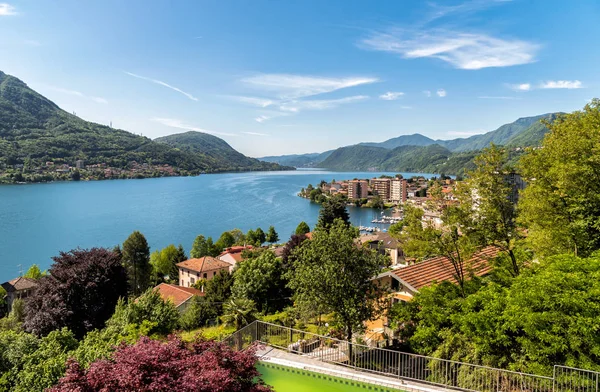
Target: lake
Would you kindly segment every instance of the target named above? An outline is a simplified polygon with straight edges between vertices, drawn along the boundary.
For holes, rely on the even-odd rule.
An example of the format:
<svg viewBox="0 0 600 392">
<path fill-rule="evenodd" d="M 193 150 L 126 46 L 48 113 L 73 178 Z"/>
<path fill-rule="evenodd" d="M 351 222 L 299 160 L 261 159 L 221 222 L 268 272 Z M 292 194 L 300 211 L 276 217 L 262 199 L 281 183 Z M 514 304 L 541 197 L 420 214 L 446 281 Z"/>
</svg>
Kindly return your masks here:
<svg viewBox="0 0 600 392">
<path fill-rule="evenodd" d="M 153 251 L 171 243 L 180 244 L 189 252 L 194 239 L 199 233 L 216 240 L 222 232 L 235 228 L 245 231 L 259 227 L 266 231 L 270 225 L 274 226 L 283 242 L 292 234 L 299 222 L 306 221 L 312 228 L 317 221 L 319 206 L 296 195 L 308 183 L 317 184 L 322 180 L 364 178 L 395 173 L 363 172 L 333 172 L 317 170 L 299 170 L 284 172 L 260 172 L 213 174 L 194 177 L 173 177 L 137 180 L 119 180 L 88 182 L 66 182 L 42 184 L 0 186 L 0 282 L 17 277 L 21 268 L 26 271 L 30 265 L 37 264 L 44 270 L 51 265 L 51 257 L 73 248 L 111 247 L 123 242 L 133 230 L 140 230 L 146 237 Z M 349 208 L 352 223 L 372 226 L 371 221 L 379 212 L 369 209 Z M 401 173 L 407 178 L 415 173 Z"/>
</svg>

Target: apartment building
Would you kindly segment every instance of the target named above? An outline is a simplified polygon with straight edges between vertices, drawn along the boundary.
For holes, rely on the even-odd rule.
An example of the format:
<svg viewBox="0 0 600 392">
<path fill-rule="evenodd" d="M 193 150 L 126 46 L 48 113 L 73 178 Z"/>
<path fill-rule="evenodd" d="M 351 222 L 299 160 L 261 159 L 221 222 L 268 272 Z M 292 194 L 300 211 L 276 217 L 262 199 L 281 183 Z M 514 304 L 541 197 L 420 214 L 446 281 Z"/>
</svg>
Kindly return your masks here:
<svg viewBox="0 0 600 392">
<path fill-rule="evenodd" d="M 374 194 L 378 194 L 384 201 L 389 201 L 391 198 L 391 184 L 392 180 L 389 178 L 373 178 L 370 182 L 371 187 Z"/>
<path fill-rule="evenodd" d="M 365 180 L 352 180 L 348 182 L 347 194 L 349 199 L 353 200 L 360 199 L 368 197 L 368 182 Z"/>
</svg>

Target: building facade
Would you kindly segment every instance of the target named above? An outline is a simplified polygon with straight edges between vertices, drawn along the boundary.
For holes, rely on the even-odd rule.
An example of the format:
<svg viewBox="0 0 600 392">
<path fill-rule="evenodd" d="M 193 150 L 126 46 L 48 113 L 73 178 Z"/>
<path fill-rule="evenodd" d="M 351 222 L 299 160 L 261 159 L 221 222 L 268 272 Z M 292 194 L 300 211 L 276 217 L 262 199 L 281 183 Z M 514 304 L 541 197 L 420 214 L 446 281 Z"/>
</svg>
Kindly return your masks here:
<svg viewBox="0 0 600 392">
<path fill-rule="evenodd" d="M 373 178 L 370 182 L 371 188 L 374 194 L 378 194 L 385 202 L 391 200 L 391 184 L 392 180 L 388 178 Z"/>
<path fill-rule="evenodd" d="M 216 276 L 221 271 L 226 271 L 230 272 L 233 268 L 232 265 L 224 261 L 208 256 L 190 259 L 177 264 L 179 271 L 179 285 L 183 287 L 192 287 L 199 279 L 210 280 Z"/>
<path fill-rule="evenodd" d="M 368 197 L 368 182 L 365 180 L 353 180 L 348 182 L 348 198 L 352 200 L 362 199 Z"/>
</svg>

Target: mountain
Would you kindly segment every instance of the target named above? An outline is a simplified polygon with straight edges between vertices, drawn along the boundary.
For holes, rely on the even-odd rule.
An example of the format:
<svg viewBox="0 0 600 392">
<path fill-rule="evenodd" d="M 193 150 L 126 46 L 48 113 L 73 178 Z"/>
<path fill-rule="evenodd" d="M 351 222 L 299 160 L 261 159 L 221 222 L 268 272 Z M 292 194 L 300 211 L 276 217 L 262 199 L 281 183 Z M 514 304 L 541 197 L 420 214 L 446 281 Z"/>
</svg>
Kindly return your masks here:
<svg viewBox="0 0 600 392">
<path fill-rule="evenodd" d="M 180 151 L 186 152 L 210 162 L 212 166 L 219 168 L 228 168 L 225 170 L 277 170 L 283 168 L 276 163 L 264 162 L 257 159 L 248 157 L 235 150 L 225 141 L 215 136 L 209 134 L 193 131 L 165 136 L 153 140 L 157 143 L 167 145 Z M 286 169 L 294 169 L 289 167 Z"/>
<path fill-rule="evenodd" d="M 380 147 L 388 149 L 393 149 L 397 147 L 410 145 L 413 146 L 426 146 L 438 143 L 436 141 L 420 134 L 413 134 L 411 135 L 403 135 L 395 138 L 389 139 L 383 142 L 377 143 L 359 143 L 359 145 L 369 146 L 374 147 Z"/>
<path fill-rule="evenodd" d="M 514 148 L 539 145 L 543 137 L 548 130 L 541 120 L 553 121 L 560 113 L 551 113 L 541 115 L 521 118 L 511 123 L 503 125 L 497 129 L 480 135 L 449 140 L 434 140 L 420 134 L 404 135 L 381 142 L 367 142 L 339 148 L 337 150 L 325 152 L 323 157 L 316 154 L 288 155 L 273 157 L 266 157 L 272 162 L 291 165 L 297 167 L 319 167 L 334 170 L 389 170 L 393 171 L 411 167 L 417 171 L 442 172 L 450 174 L 455 174 L 466 168 L 472 167 L 472 159 L 477 152 L 493 143 L 499 145 L 506 145 Z M 380 149 L 392 151 L 400 147 L 411 147 L 395 151 L 391 155 Z M 434 152 L 441 155 L 433 155 L 427 160 L 423 154 Z M 436 145 L 436 148 L 427 149 L 414 147 L 427 147 Z M 438 150 L 441 146 L 448 151 Z M 446 157 L 446 162 L 441 161 L 442 157 Z M 408 160 L 403 163 L 401 159 Z"/>
<path fill-rule="evenodd" d="M 318 164 L 327 158 L 334 150 L 330 150 L 322 153 L 317 153 L 297 154 L 277 156 L 268 156 L 259 158 L 261 161 L 277 163 L 282 165 L 305 168 L 314 167 L 318 167 Z"/>
<path fill-rule="evenodd" d="M 152 166 L 171 165 L 179 174 L 190 174 L 234 170 L 276 170 L 287 169 L 275 164 L 265 163 L 244 156 L 229 147 L 226 142 L 211 135 L 207 135 L 198 144 L 207 143 L 207 150 L 219 145 L 217 152 L 225 155 L 217 158 L 210 154 L 183 148 L 176 148 L 166 143 L 159 143 L 147 138 L 107 126 L 86 121 L 61 109 L 54 103 L 33 90 L 20 80 L 0 71 L 0 175 L 3 167 L 23 164 L 33 172 L 39 171 L 49 162 L 74 166 L 76 160 L 84 160 L 86 165 L 103 164 L 108 167 L 123 169 L 135 162 Z"/>
</svg>

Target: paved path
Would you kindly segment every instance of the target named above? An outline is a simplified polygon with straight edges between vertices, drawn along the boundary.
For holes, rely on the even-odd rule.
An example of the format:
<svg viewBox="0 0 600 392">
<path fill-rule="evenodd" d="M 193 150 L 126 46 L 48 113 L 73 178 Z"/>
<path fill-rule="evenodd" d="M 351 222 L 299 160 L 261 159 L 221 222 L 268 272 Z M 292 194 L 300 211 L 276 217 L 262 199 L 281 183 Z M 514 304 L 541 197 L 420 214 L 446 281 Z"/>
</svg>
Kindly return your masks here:
<svg viewBox="0 0 600 392">
<path fill-rule="evenodd" d="M 326 362 L 323 362 L 309 355 L 301 355 L 287 352 L 282 350 L 267 346 L 263 346 L 257 353 L 261 361 L 268 362 L 281 365 L 330 375 L 391 388 L 394 388 L 409 392 L 438 392 L 448 390 L 443 388 L 401 379 L 359 371 L 354 369 Z"/>
</svg>

